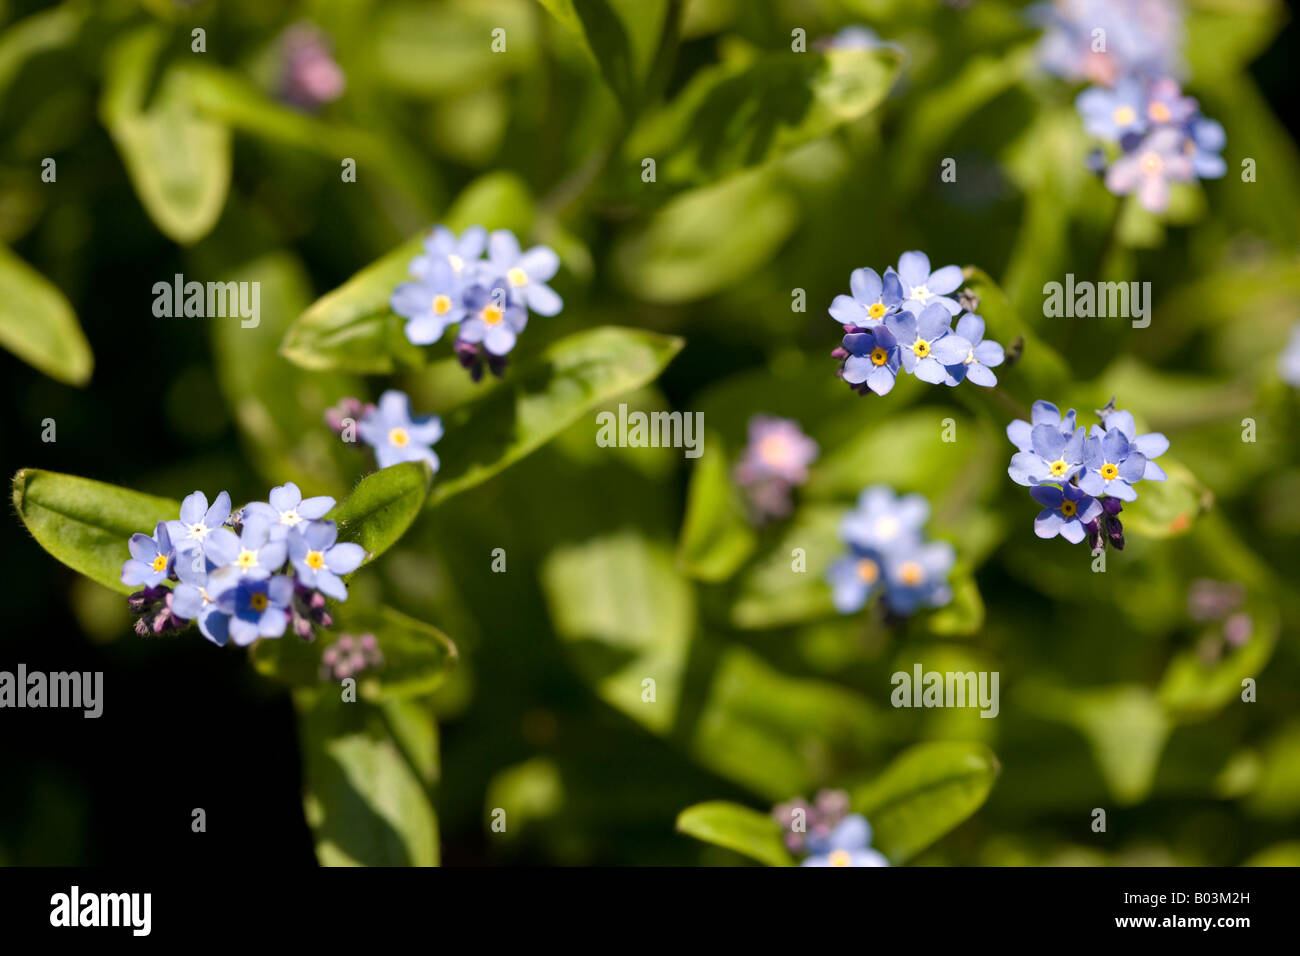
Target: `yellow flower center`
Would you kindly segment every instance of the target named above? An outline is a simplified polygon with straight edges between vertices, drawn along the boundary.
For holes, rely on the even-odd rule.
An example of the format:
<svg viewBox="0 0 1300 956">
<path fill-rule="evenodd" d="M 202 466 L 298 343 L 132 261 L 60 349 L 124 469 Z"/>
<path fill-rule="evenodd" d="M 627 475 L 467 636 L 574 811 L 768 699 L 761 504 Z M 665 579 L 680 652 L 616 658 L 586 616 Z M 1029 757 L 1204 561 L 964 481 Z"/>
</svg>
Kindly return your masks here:
<svg viewBox="0 0 1300 956">
<path fill-rule="evenodd" d="M 1068 466 L 1064 460 L 1058 459 L 1049 465 L 1050 472 L 1053 477 L 1061 477 L 1066 473 Z"/>
<path fill-rule="evenodd" d="M 516 267 L 511 269 L 507 273 L 507 279 L 512 286 L 519 287 L 527 285 L 529 280 L 527 274 L 520 268 Z"/>
<path fill-rule="evenodd" d="M 1133 108 L 1129 106 L 1123 106 L 1116 109 L 1113 113 L 1112 118 L 1116 125 L 1125 126 L 1132 124 L 1136 118 L 1136 114 Z"/>
<path fill-rule="evenodd" d="M 848 851 L 840 849 L 832 852 L 829 856 L 829 862 L 830 866 L 839 867 L 849 867 L 852 863 L 852 859 L 851 855 Z"/>
<path fill-rule="evenodd" d="M 1172 115 L 1170 110 L 1167 105 L 1158 101 L 1150 104 L 1149 109 L 1149 116 L 1154 122 L 1163 123 L 1170 121 Z"/>
<path fill-rule="evenodd" d="M 316 550 L 312 550 L 307 553 L 305 560 L 309 567 L 318 570 L 325 566 L 325 562 L 323 552 Z"/>
<path fill-rule="evenodd" d="M 490 326 L 494 326 L 500 323 L 504 317 L 504 309 L 494 305 L 490 305 L 483 308 L 480 313 L 480 316 L 485 323 Z"/>
<path fill-rule="evenodd" d="M 397 427 L 390 430 L 388 437 L 389 443 L 397 447 L 404 447 L 410 443 L 410 438 L 408 433 L 404 428 Z"/>
<path fill-rule="evenodd" d="M 259 612 L 265 610 L 269 603 L 266 594 L 259 592 L 255 592 L 250 597 L 250 606 L 255 610 Z"/>
<path fill-rule="evenodd" d="M 167 565 L 167 560 L 166 556 L 160 554 L 155 557 L 152 563 L 152 569 L 156 572 L 163 571 Z"/>
<path fill-rule="evenodd" d="M 877 302 L 872 304 L 867 311 L 869 316 L 873 319 L 880 319 L 884 314 L 886 310 L 885 306 L 881 303 Z"/>
<path fill-rule="evenodd" d="M 915 586 L 921 583 L 924 578 L 924 571 L 920 564 L 914 561 L 907 561 L 900 567 L 900 576 L 904 584 L 908 586 Z"/>
<path fill-rule="evenodd" d="M 912 350 L 918 358 L 924 358 L 930 355 L 930 343 L 926 340 L 918 338 L 912 345 Z"/>
<path fill-rule="evenodd" d="M 876 347 L 872 352 L 870 357 L 873 364 L 879 367 L 887 363 L 888 356 L 884 348 Z"/>
<path fill-rule="evenodd" d="M 1143 173 L 1150 175 L 1158 174 L 1163 168 L 1164 163 L 1159 154 L 1152 150 L 1145 153 L 1139 161 L 1139 166 Z"/>
<path fill-rule="evenodd" d="M 250 569 L 258 564 L 256 552 L 244 548 L 240 553 L 236 559 L 236 564 L 243 569 Z"/>
<path fill-rule="evenodd" d="M 867 584 L 873 584 L 879 579 L 879 565 L 874 560 L 867 558 L 862 558 L 857 562 L 856 569 L 857 574 L 861 581 Z"/>
<path fill-rule="evenodd" d="M 432 309 L 438 315 L 444 315 L 450 310 L 452 303 L 450 297 L 444 294 L 439 294 L 434 296 L 432 303 Z"/>
<path fill-rule="evenodd" d="M 1114 480 L 1118 475 L 1118 468 L 1115 464 L 1109 463 L 1104 463 L 1100 470 L 1101 477 L 1106 480 Z"/>
<path fill-rule="evenodd" d="M 1060 508 L 1060 512 L 1063 517 L 1069 518 L 1074 516 L 1077 512 L 1077 507 L 1076 503 L 1068 499 L 1062 501 Z"/>
</svg>

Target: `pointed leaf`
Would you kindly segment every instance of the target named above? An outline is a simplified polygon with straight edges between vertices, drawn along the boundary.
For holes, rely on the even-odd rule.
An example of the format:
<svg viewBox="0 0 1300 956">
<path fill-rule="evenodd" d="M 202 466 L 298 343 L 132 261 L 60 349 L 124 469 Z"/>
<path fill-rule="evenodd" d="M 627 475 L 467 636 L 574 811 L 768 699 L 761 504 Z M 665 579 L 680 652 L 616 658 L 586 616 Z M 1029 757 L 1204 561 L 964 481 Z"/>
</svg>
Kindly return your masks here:
<svg viewBox="0 0 1300 956">
<path fill-rule="evenodd" d="M 744 806 L 726 801 L 711 801 L 690 806 L 680 813 L 676 822 L 676 830 L 705 842 L 727 848 L 770 866 L 793 866 L 794 861 L 782 841 L 782 830 L 778 823 L 769 816 Z"/>
<path fill-rule="evenodd" d="M 64 383 L 81 386 L 88 382 L 93 368 L 93 355 L 70 304 L 59 289 L 4 246 L 0 246 L 0 287 L 5 291 L 0 300 L 0 345 L 40 371 Z"/>
<path fill-rule="evenodd" d="M 326 517 L 339 523 L 339 540 L 359 543 L 366 551 L 367 563 L 393 545 L 406 531 L 419 514 L 428 495 L 433 473 L 425 462 L 404 462 L 372 473 L 363 478 L 351 494 L 334 508 Z"/>
</svg>

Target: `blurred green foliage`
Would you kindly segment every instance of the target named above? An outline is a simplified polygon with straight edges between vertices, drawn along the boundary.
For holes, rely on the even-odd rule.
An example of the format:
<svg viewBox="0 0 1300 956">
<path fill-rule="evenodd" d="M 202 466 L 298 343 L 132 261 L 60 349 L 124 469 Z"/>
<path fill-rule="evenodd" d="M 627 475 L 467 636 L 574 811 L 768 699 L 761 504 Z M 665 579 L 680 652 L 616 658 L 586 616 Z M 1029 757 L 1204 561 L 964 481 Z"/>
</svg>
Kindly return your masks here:
<svg viewBox="0 0 1300 956">
<path fill-rule="evenodd" d="M 163 432 L 167 464 L 65 467 L 151 494 L 89 489 L 37 470 L 19 477 L 14 504 L 39 542 L 100 583 L 114 587 L 113 544 L 195 486 L 247 500 L 286 480 L 343 499 L 366 466 L 322 427 L 321 412 L 343 396 L 399 387 L 447 423 L 442 468 L 427 489 L 406 489 L 398 533 L 360 539 L 388 554 L 355 581 L 357 625 L 378 632 L 394 669 L 342 706 L 314 682 L 313 645 L 258 647 L 255 665 L 294 686 L 310 821 L 321 863 L 789 861 L 765 807 L 827 785 L 846 788 L 895 864 L 1271 864 L 1300 862 L 1294 835 L 1300 804 L 1295 574 L 1300 494 L 1296 392 L 1279 381 L 1275 359 L 1300 312 L 1300 155 L 1247 68 L 1274 42 L 1287 14 L 1280 0 L 1187 3 L 1189 89 L 1227 129 L 1228 177 L 1183 192 L 1163 219 L 1108 194 L 1082 163 L 1090 144 L 1071 105 L 1074 89 L 1038 71 L 1020 3 L 897 0 L 227 0 L 66 2 L 0 4 L 0 344 L 26 362 L 32 396 L 66 410 L 39 376 L 85 386 L 126 423 L 142 420 L 137 377 L 149 374 L 146 427 Z M 828 305 L 859 265 L 882 269 L 912 248 L 963 266 L 992 338 L 1024 346 L 996 394 L 902 381 L 886 399 L 860 400 L 835 379 Z M 386 302 L 431 223 L 511 229 L 560 253 L 563 314 L 530 322 L 503 381 L 473 386 L 445 348 L 411 347 Z M 1129 544 L 1096 573 L 1087 550 L 1033 536 L 1034 503 L 1006 477 L 1005 425 L 1040 397 L 1087 414 L 1111 398 L 1172 440 L 1165 486 L 1147 482 L 1125 516 Z M 837 617 L 820 574 L 838 552 L 838 516 L 874 481 L 929 497 L 932 532 L 958 548 L 954 604 L 894 627 L 872 613 Z M 795 417 L 822 449 L 792 518 L 751 529 L 729 476 L 753 413 Z M 326 33 L 348 82 L 342 98 L 308 114 L 277 98 L 281 30 L 306 19 Z M 149 288 L 173 275 L 261 282 L 262 324 L 153 318 Z M 891 708 L 889 675 L 921 662 L 927 670 L 998 670 L 1002 713 Z M 1099 280 L 1152 282 L 1153 323 L 1045 317 L 1042 286 L 1069 273 Z M 594 414 L 618 406 L 704 413 L 706 451 L 596 447 Z M 1242 584 L 1252 632 L 1239 647 L 1188 615 L 1188 587 L 1200 578 Z M 827 51 L 814 41 L 862 20 L 898 48 Z M 102 620 L 98 592 L 67 585 L 49 566 L 40 588 L 67 589 L 88 622 Z M 80 521 L 74 561 L 41 533 L 55 519 Z M 957 182 L 939 181 L 943 159 L 957 159 Z M 1093 808 L 1108 809 L 1108 831 L 1092 831 Z M 1258 182 L 1239 178 L 1243 158 L 1256 160 Z M 44 158 L 57 160 L 56 183 L 39 178 Z"/>
</svg>

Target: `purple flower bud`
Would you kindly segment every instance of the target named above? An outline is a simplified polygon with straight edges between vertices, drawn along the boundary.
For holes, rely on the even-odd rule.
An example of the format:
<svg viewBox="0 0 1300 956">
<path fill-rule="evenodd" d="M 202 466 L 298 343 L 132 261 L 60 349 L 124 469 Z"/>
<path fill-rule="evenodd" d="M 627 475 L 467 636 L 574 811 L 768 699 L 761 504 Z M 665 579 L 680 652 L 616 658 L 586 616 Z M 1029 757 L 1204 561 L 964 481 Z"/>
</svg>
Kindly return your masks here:
<svg viewBox="0 0 1300 956">
<path fill-rule="evenodd" d="M 1118 515 L 1122 510 L 1122 502 L 1119 498 L 1111 496 L 1104 496 L 1099 499 L 1106 514 L 1111 516 Z"/>
<path fill-rule="evenodd" d="M 1227 642 L 1235 647 L 1243 644 L 1250 638 L 1253 628 L 1253 623 L 1251 617 L 1243 612 L 1234 614 L 1224 623 L 1224 635 Z"/>
</svg>

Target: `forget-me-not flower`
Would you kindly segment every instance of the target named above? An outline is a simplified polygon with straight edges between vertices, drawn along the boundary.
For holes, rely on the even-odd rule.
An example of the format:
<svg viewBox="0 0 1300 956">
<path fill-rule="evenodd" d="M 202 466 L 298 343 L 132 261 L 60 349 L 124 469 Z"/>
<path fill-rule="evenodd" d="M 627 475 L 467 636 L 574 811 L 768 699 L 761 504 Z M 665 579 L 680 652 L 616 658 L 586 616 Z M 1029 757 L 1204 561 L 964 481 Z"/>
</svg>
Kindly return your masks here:
<svg viewBox="0 0 1300 956">
<path fill-rule="evenodd" d="M 458 237 L 447 227 L 438 224 L 423 241 L 423 253 L 415 257 L 409 265 L 410 274 L 425 279 L 438 264 L 448 264 L 455 276 L 466 280 L 472 279 L 478 263 L 487 245 L 488 237 L 487 231 L 481 226 L 471 226 Z"/>
<path fill-rule="evenodd" d="M 1170 196 L 1170 183 L 1190 182 L 1196 179 L 1192 160 L 1183 149 L 1188 135 L 1180 129 L 1162 125 L 1149 134 L 1130 152 L 1116 159 L 1106 172 L 1105 185 L 1115 195 L 1127 195 L 1135 192 L 1141 205 L 1150 212 L 1162 212 L 1167 208 Z"/>
<path fill-rule="evenodd" d="M 890 865 L 888 861 L 880 852 L 870 848 L 872 830 L 865 817 L 859 814 L 848 814 L 826 836 L 810 835 L 807 841 L 810 854 L 800 865 L 811 867 L 886 867 Z"/>
<path fill-rule="evenodd" d="M 357 430 L 361 438 L 373 448 L 380 468 L 385 468 L 406 461 L 426 461 L 436 472 L 440 461 L 431 447 L 444 434 L 441 419 L 433 415 L 414 418 L 410 415 L 408 395 L 399 391 L 390 390 L 383 393 L 377 405 L 358 423 Z"/>
<path fill-rule="evenodd" d="M 878 550 L 860 547 L 850 541 L 848 555 L 836 559 L 827 569 L 826 579 L 832 590 L 832 599 L 835 609 L 842 614 L 854 613 L 864 607 L 868 600 L 884 587 L 884 557 Z"/>
<path fill-rule="evenodd" d="M 241 576 L 264 578 L 277 571 L 284 565 L 287 551 L 283 537 L 275 541 L 270 534 L 271 526 L 264 516 L 252 515 L 245 518 L 239 538 L 232 540 L 234 535 L 210 543 L 205 555 L 218 567 L 233 566 Z"/>
<path fill-rule="evenodd" d="M 856 508 L 845 516 L 840 525 L 841 537 L 852 545 L 865 551 L 877 551 L 883 553 L 918 542 L 930 509 L 928 500 L 921 494 L 897 495 L 891 487 L 873 484 L 859 493 Z"/>
<path fill-rule="evenodd" d="M 929 257 L 924 253 L 919 251 L 908 251 L 901 255 L 896 275 L 901 283 L 902 295 L 901 308 L 918 315 L 930 305 L 937 304 L 943 307 L 949 316 L 956 316 L 961 310 L 959 303 L 948 295 L 960 287 L 964 278 L 961 268 L 955 265 L 945 266 L 931 273 Z"/>
<path fill-rule="evenodd" d="M 1110 430 L 1117 429 L 1126 435 L 1136 448 L 1146 459 L 1146 465 L 1141 478 L 1145 480 L 1166 481 L 1166 472 L 1153 460 L 1168 450 L 1170 443 L 1165 434 L 1152 432 L 1139 435 L 1132 413 L 1122 410 L 1111 410 L 1103 413 L 1103 426 L 1094 425 L 1091 430 L 1093 437 L 1101 438 Z"/>
<path fill-rule="evenodd" d="M 1002 364 L 1005 359 L 1004 349 L 998 342 L 984 339 L 985 323 L 982 317 L 973 313 L 966 313 L 957 321 L 956 336 L 967 340 L 972 345 L 960 364 L 946 367 L 954 385 L 966 379 L 979 386 L 992 387 L 997 384 L 997 377 L 991 369 Z"/>
<path fill-rule="evenodd" d="M 955 562 L 955 550 L 949 542 L 937 541 L 918 544 L 892 552 L 888 557 L 885 570 L 885 598 L 891 610 L 900 614 L 909 614 L 921 607 L 940 607 L 952 602 L 952 592 L 948 584 L 948 576 Z"/>
<path fill-rule="evenodd" d="M 205 493 L 196 491 L 183 500 L 180 511 L 180 519 L 167 521 L 167 530 L 172 544 L 177 552 L 186 551 L 196 547 L 206 552 L 207 547 L 214 541 L 219 541 L 228 535 L 233 538 L 233 532 L 223 526 L 231 512 L 230 495 L 225 491 L 220 492 L 210 508 Z"/>
<path fill-rule="evenodd" d="M 1103 510 L 1101 503 L 1072 484 L 1065 482 L 1059 488 L 1054 485 L 1040 485 L 1030 488 L 1030 495 L 1044 507 L 1035 520 L 1034 526 L 1035 532 L 1040 538 L 1051 538 L 1059 535 L 1072 543 L 1080 543 L 1086 535 L 1086 525 L 1100 516 Z"/>
<path fill-rule="evenodd" d="M 121 582 L 129 586 L 156 587 L 171 575 L 174 555 L 166 522 L 158 522 L 153 537 L 140 533 L 133 534 L 129 540 L 128 547 L 132 557 L 125 562 L 121 571 Z"/>
<path fill-rule="evenodd" d="M 340 576 L 356 570 L 365 558 L 365 550 L 360 545 L 348 542 L 337 543 L 337 525 L 331 521 L 315 521 L 291 531 L 287 537 L 288 553 L 301 584 L 341 601 L 347 599 L 347 589 Z"/>
<path fill-rule="evenodd" d="M 242 577 L 237 584 L 224 590 L 216 600 L 219 611 L 228 617 L 227 632 L 236 645 L 246 646 L 261 638 L 277 638 L 283 635 L 288 623 L 290 602 L 293 596 L 294 585 L 291 577 L 280 574 L 265 578 Z"/>
<path fill-rule="evenodd" d="M 972 348 L 970 341 L 953 333 L 950 328 L 951 316 L 945 304 L 932 302 L 917 313 L 906 311 L 888 317 L 885 321 L 886 328 L 892 333 L 901 351 L 901 364 L 907 372 L 930 384 L 938 384 L 948 380 L 949 374 L 945 366 L 962 363 Z"/>
<path fill-rule="evenodd" d="M 844 335 L 842 346 L 849 354 L 843 367 L 843 377 L 846 382 L 854 386 L 862 385 L 878 395 L 885 395 L 893 388 L 899 370 L 902 365 L 901 351 L 893 333 L 885 325 L 878 325 L 871 332 L 851 333 Z"/>
<path fill-rule="evenodd" d="M 246 517 L 254 516 L 265 519 L 270 527 L 270 538 L 281 539 L 290 530 L 305 521 L 323 518 L 336 504 L 335 498 L 328 496 L 316 496 L 304 499 L 298 485 L 288 481 L 285 485 L 273 487 L 269 495 L 269 502 L 254 502 L 245 506 L 244 512 Z"/>
<path fill-rule="evenodd" d="M 1085 128 L 1090 134 L 1109 142 L 1119 142 L 1125 135 L 1141 135 L 1148 128 L 1147 109 L 1148 99 L 1145 85 L 1135 77 L 1124 77 L 1112 88 L 1096 86 L 1087 89 L 1080 93 L 1075 102 L 1076 108 L 1083 119 Z"/>
<path fill-rule="evenodd" d="M 1124 432 L 1116 428 L 1106 431 L 1102 439 L 1091 438 L 1092 452 L 1086 463 L 1086 470 L 1079 480 L 1079 488 L 1093 496 L 1107 495 L 1126 501 L 1136 500 L 1137 494 L 1131 485 L 1143 478 L 1147 462 L 1146 458 Z"/>
<path fill-rule="evenodd" d="M 841 325 L 871 329 L 879 326 L 885 317 L 898 311 L 903 298 L 901 282 L 897 274 L 888 271 L 883 279 L 873 268 L 857 268 L 850 274 L 850 284 L 851 296 L 837 295 L 829 308 L 830 315 Z"/>
<path fill-rule="evenodd" d="M 1032 429 L 1039 425 L 1050 425 L 1054 427 L 1068 438 L 1074 434 L 1076 427 L 1076 413 L 1073 408 L 1063 415 L 1053 403 L 1042 400 L 1034 401 L 1031 411 L 1031 421 L 1027 422 L 1019 419 L 1013 421 L 1007 426 L 1006 433 L 1010 441 L 1021 451 L 1031 451 L 1033 446 L 1032 437 Z"/>
<path fill-rule="evenodd" d="M 496 230 L 490 235 L 486 271 L 491 278 L 503 280 L 510 290 L 513 298 L 521 301 L 534 313 L 544 316 L 554 316 L 562 310 L 563 304 L 561 297 L 546 284 L 558 271 L 559 263 L 558 255 L 549 246 L 539 245 L 522 252 L 516 236 L 508 230 Z M 504 354 L 509 348 L 493 354 Z"/>
<path fill-rule="evenodd" d="M 435 261 L 429 265 L 423 277 L 416 281 L 403 283 L 397 286 L 390 299 L 390 306 L 395 313 L 407 319 L 404 329 L 407 339 L 414 345 L 427 345 L 438 341 L 448 327 L 460 322 L 467 313 L 464 301 L 465 282 L 454 272 L 452 265 L 444 261 Z"/>
<path fill-rule="evenodd" d="M 465 300 L 468 316 L 461 324 L 458 335 L 458 341 L 482 346 L 491 356 L 503 356 L 510 352 L 516 343 L 518 334 L 525 329 L 527 321 L 527 311 L 521 306 L 514 303 L 503 285 L 499 284 L 492 287 L 477 286 L 467 291 Z"/>
<path fill-rule="evenodd" d="M 1030 449 L 1013 454 L 1008 471 L 1011 478 L 1019 484 L 1027 486 L 1055 482 L 1067 482 L 1083 471 L 1085 465 L 1093 456 L 1100 443 L 1097 439 L 1087 437 L 1085 429 L 1080 425 L 1070 437 L 1063 433 L 1058 426 L 1050 424 L 1035 425 L 1031 432 Z"/>
</svg>

